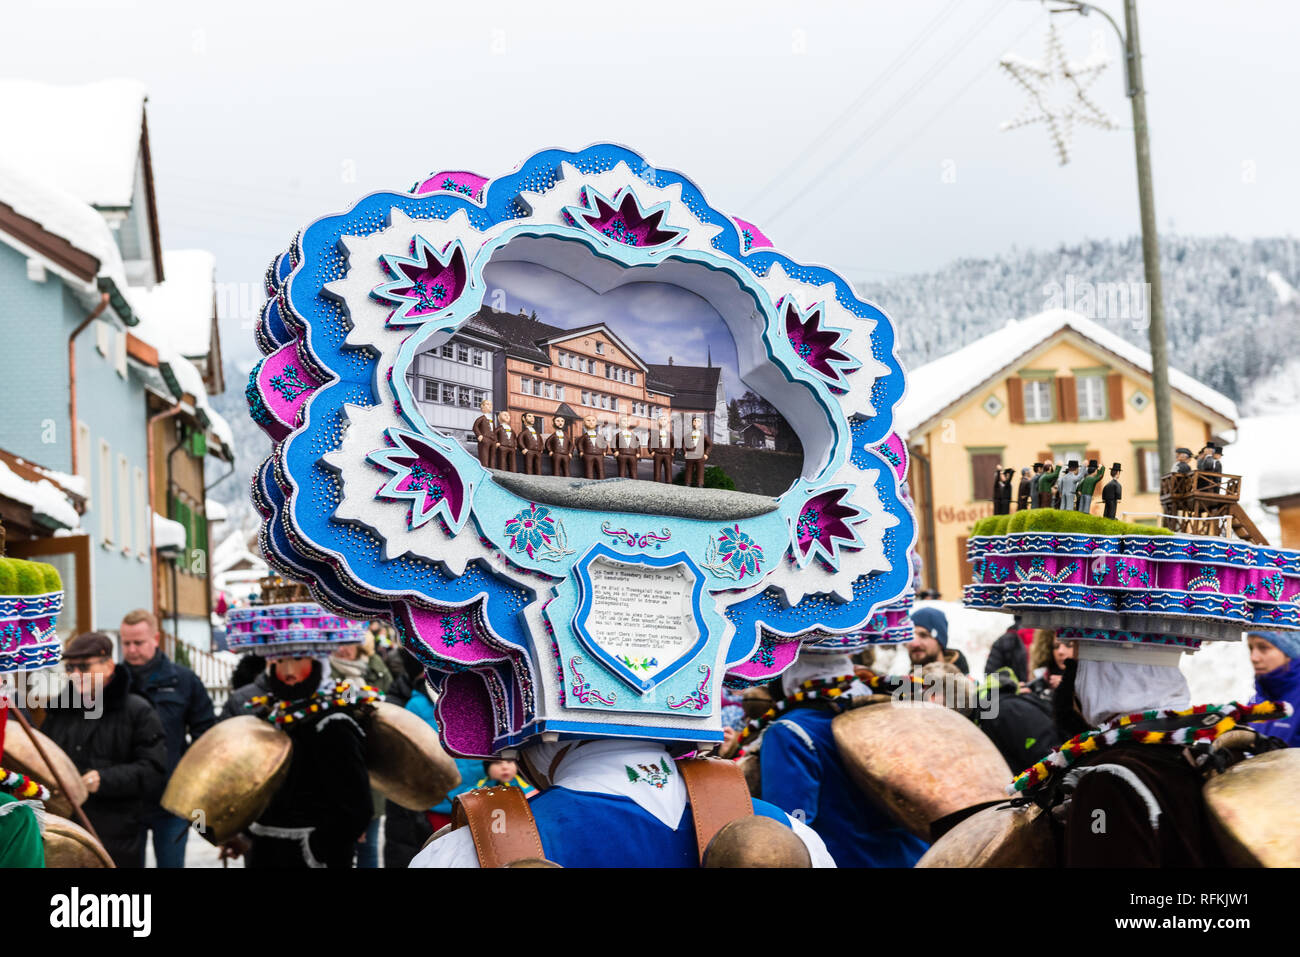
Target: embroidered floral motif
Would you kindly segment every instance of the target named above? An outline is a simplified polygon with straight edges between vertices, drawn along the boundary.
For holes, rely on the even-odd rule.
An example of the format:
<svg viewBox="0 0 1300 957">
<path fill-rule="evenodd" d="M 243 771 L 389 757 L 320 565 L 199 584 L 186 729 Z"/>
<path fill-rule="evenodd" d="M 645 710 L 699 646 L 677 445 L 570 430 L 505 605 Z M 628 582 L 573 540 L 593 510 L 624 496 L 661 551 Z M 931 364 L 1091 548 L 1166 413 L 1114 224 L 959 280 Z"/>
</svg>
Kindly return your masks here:
<svg viewBox="0 0 1300 957">
<path fill-rule="evenodd" d="M 1218 591 L 1220 587 L 1218 577 L 1216 573 L 1213 569 L 1205 569 L 1202 573 L 1189 581 L 1187 585 L 1189 590 L 1206 589 L 1214 591 Z"/>
<path fill-rule="evenodd" d="M 647 672 L 647 673 L 658 666 L 657 658 L 653 657 L 633 657 L 621 654 L 616 656 L 617 660 L 624 664 L 629 670 Z"/>
<path fill-rule="evenodd" d="M 445 646 L 452 647 L 458 644 L 467 644 L 473 640 L 473 628 L 470 616 L 466 613 L 442 615 L 439 619 L 439 623 L 443 630 L 441 638 Z"/>
<path fill-rule="evenodd" d="M 637 764 L 635 769 L 629 765 L 625 765 L 625 769 L 630 783 L 644 783 L 661 790 L 668 782 L 673 772 L 666 758 L 661 758 L 659 764 Z"/>
<path fill-rule="evenodd" d="M 300 395 L 310 390 L 311 386 L 301 380 L 297 366 L 287 365 L 283 369 L 281 375 L 274 376 L 269 381 L 270 386 L 276 390 L 287 402 L 292 402 Z"/>
<path fill-rule="evenodd" d="M 738 523 L 729 528 L 723 527 L 716 539 L 710 539 L 709 548 L 702 566 L 721 576 L 742 581 L 747 575 L 752 578 L 759 574 L 764 558 L 761 546 L 757 545 L 749 535 L 741 531 Z"/>
<path fill-rule="evenodd" d="M 507 521 L 504 527 L 505 534 L 509 536 L 508 547 L 515 551 L 526 553 L 530 559 L 534 558 L 545 561 L 557 561 L 575 550 L 567 549 L 567 538 L 562 521 L 551 517 L 549 508 L 531 502 L 529 507 Z"/>
<path fill-rule="evenodd" d="M 574 656 L 570 658 L 569 666 L 572 676 L 572 692 L 575 698 L 582 704 L 590 704 L 594 702 L 610 706 L 616 703 L 617 693 L 613 692 L 607 697 L 603 696 L 592 688 L 578 668 L 583 661 L 582 656 Z"/>
</svg>

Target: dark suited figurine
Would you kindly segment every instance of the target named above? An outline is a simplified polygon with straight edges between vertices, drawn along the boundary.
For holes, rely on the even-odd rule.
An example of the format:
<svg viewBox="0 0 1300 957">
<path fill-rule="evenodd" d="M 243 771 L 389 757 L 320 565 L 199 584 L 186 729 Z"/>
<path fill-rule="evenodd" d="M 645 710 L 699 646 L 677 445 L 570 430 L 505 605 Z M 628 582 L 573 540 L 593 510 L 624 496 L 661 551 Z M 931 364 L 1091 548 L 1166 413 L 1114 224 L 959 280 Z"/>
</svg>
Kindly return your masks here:
<svg viewBox="0 0 1300 957">
<path fill-rule="evenodd" d="M 1104 517 L 1114 520 L 1117 516 L 1117 508 L 1122 496 L 1122 487 L 1118 480 L 1121 469 L 1120 463 L 1114 463 L 1110 470 L 1111 480 L 1103 487 L 1102 496 L 1104 507 Z"/>
<path fill-rule="evenodd" d="M 674 444 L 671 419 L 666 412 L 661 412 L 658 419 L 657 427 L 651 428 L 649 436 L 649 445 L 652 455 L 653 481 L 670 483 L 672 479 L 672 464 L 674 453 Z"/>
<path fill-rule="evenodd" d="M 1015 473 L 1013 469 L 1006 468 L 996 472 L 992 498 L 993 502 L 993 515 L 1000 515 L 1010 514 L 1010 508 L 1012 492 L 1012 486 L 1011 481 Z"/>
<path fill-rule="evenodd" d="M 1029 509 L 1032 496 L 1032 485 L 1042 468 L 1037 462 L 1033 471 L 1028 468 L 1022 468 L 1017 493 L 1017 511 L 1023 511 Z"/>
<path fill-rule="evenodd" d="M 685 471 L 684 482 L 686 486 L 696 485 L 703 488 L 706 464 L 712 445 L 711 440 L 702 427 L 702 421 L 699 416 L 691 419 L 691 428 L 683 438 L 682 446 L 685 453 Z"/>
<path fill-rule="evenodd" d="M 639 438 L 631 427 L 629 417 L 625 414 L 620 416 L 619 429 L 616 433 L 614 444 L 619 477 L 636 478 L 640 449 L 640 443 Z"/>
<path fill-rule="evenodd" d="M 511 421 L 511 415 L 507 410 L 498 414 L 498 426 L 495 432 L 495 444 L 497 452 L 497 465 L 498 469 L 509 472 L 516 471 L 515 455 L 517 444 Z"/>
<path fill-rule="evenodd" d="M 519 445 L 523 455 L 524 466 L 523 473 L 531 475 L 541 475 L 541 468 L 540 463 L 541 457 L 542 440 L 536 429 L 535 417 L 532 413 L 526 412 L 522 415 L 522 429 L 518 437 Z"/>
<path fill-rule="evenodd" d="M 597 421 L 595 415 L 586 415 L 584 419 L 584 431 L 578 442 L 578 451 L 582 459 L 585 477 L 589 479 L 595 478 L 604 479 L 604 463 L 603 459 L 607 444 L 597 431 Z"/>
<path fill-rule="evenodd" d="M 1191 450 L 1185 447 L 1178 447 L 1175 451 L 1177 460 L 1173 467 L 1173 474 L 1188 474 L 1192 471 L 1191 462 L 1192 454 Z"/>
<path fill-rule="evenodd" d="M 472 428 L 476 439 L 478 460 L 484 468 L 492 468 L 495 464 L 495 447 L 494 428 L 492 422 L 492 401 L 485 399 L 480 405 L 481 414 L 474 422 Z"/>
<path fill-rule="evenodd" d="M 552 475 L 561 476 L 570 476 L 570 461 L 572 453 L 572 445 L 566 436 L 566 422 L 562 416 L 555 416 L 553 421 L 554 431 L 545 441 L 545 451 L 549 454 L 552 464 Z"/>
</svg>

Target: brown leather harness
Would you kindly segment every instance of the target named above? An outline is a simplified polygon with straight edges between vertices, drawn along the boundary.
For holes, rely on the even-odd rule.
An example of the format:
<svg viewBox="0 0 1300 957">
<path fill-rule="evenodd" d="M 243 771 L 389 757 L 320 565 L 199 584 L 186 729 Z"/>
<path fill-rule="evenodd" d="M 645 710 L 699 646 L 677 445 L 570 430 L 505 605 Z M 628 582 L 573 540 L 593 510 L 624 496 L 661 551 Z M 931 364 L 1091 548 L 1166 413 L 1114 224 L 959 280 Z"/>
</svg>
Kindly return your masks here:
<svg viewBox="0 0 1300 957">
<path fill-rule="evenodd" d="M 496 787 L 472 790 L 461 794 L 454 801 L 452 828 L 469 827 L 481 868 L 504 867 L 518 861 L 544 859 L 544 852 L 536 822 L 522 790 L 514 787 Z M 739 818 L 753 815 L 753 804 L 740 767 L 733 762 L 709 758 L 695 758 L 677 762 L 693 813 L 694 828 L 700 863 L 711 840 L 725 825 Z"/>
</svg>

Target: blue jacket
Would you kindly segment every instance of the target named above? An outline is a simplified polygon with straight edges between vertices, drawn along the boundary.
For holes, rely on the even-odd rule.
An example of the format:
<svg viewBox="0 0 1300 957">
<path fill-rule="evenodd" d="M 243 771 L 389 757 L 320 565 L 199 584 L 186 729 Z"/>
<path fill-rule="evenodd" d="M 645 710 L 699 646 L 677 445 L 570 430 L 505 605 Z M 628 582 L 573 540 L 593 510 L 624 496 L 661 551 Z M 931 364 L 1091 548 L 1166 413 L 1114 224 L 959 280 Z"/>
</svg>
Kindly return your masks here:
<svg viewBox="0 0 1300 957">
<path fill-rule="evenodd" d="M 483 765 L 480 759 L 454 759 L 461 778 L 461 784 L 452 790 L 442 802 L 430 808 L 432 812 L 450 816 L 452 812 L 452 799 L 461 793 L 473 789 L 477 781 L 483 774 Z M 404 708 L 422 719 L 437 732 L 438 730 L 433 702 L 425 694 L 413 693 Z"/>
<path fill-rule="evenodd" d="M 215 718 L 211 699 L 201 681 L 193 671 L 172 661 L 159 649 L 152 660 L 139 668 L 128 665 L 124 666 L 131 677 L 130 690 L 148 700 L 158 714 L 163 727 L 166 747 L 166 770 L 168 777 L 188 747 L 187 736 L 196 739 L 215 723 Z"/>
<path fill-rule="evenodd" d="M 838 867 L 912 867 L 929 846 L 875 808 L 848 776 L 831 731 L 832 712 L 809 708 L 800 708 L 786 713 L 784 718 L 771 724 L 763 734 L 760 764 L 763 798 L 807 824 L 820 835 Z"/>
<path fill-rule="evenodd" d="M 1271 672 L 1256 677 L 1256 692 L 1250 703 L 1256 703 L 1264 700 L 1285 701 L 1291 704 L 1295 712 L 1291 717 L 1249 725 L 1260 733 L 1284 739 L 1288 747 L 1300 746 L 1300 659 L 1290 659 L 1287 664 Z"/>
</svg>

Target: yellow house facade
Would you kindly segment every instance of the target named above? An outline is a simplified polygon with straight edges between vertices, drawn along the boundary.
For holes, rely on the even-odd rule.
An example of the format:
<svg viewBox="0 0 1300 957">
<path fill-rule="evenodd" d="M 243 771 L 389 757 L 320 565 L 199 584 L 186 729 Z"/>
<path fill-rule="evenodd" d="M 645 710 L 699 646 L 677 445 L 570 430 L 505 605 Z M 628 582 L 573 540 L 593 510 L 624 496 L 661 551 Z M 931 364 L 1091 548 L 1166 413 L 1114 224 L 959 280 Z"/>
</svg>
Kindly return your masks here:
<svg viewBox="0 0 1300 957">
<path fill-rule="evenodd" d="M 1121 464 L 1122 497 L 1118 517 L 1155 524 L 1160 511 L 1156 424 L 1149 354 L 1079 314 L 1058 309 L 1014 323 L 908 374 L 908 392 L 899 408 L 898 429 L 911 452 L 910 490 L 918 515 L 917 551 L 921 559 L 925 587 L 938 589 L 944 599 L 958 600 L 971 575 L 964 548 L 974 522 L 993 513 L 991 494 L 995 472 L 1002 467 L 1015 469 L 1012 485 L 1013 512 L 1022 468 L 1044 461 L 1059 463 L 1096 459 L 1107 467 L 1107 476 L 1096 490 L 1091 511 L 1101 514 L 1101 493 L 1113 463 Z M 1235 427 L 1236 408 L 1232 400 L 1171 368 L 1175 443 L 1198 451 L 1205 442 Z"/>
</svg>

